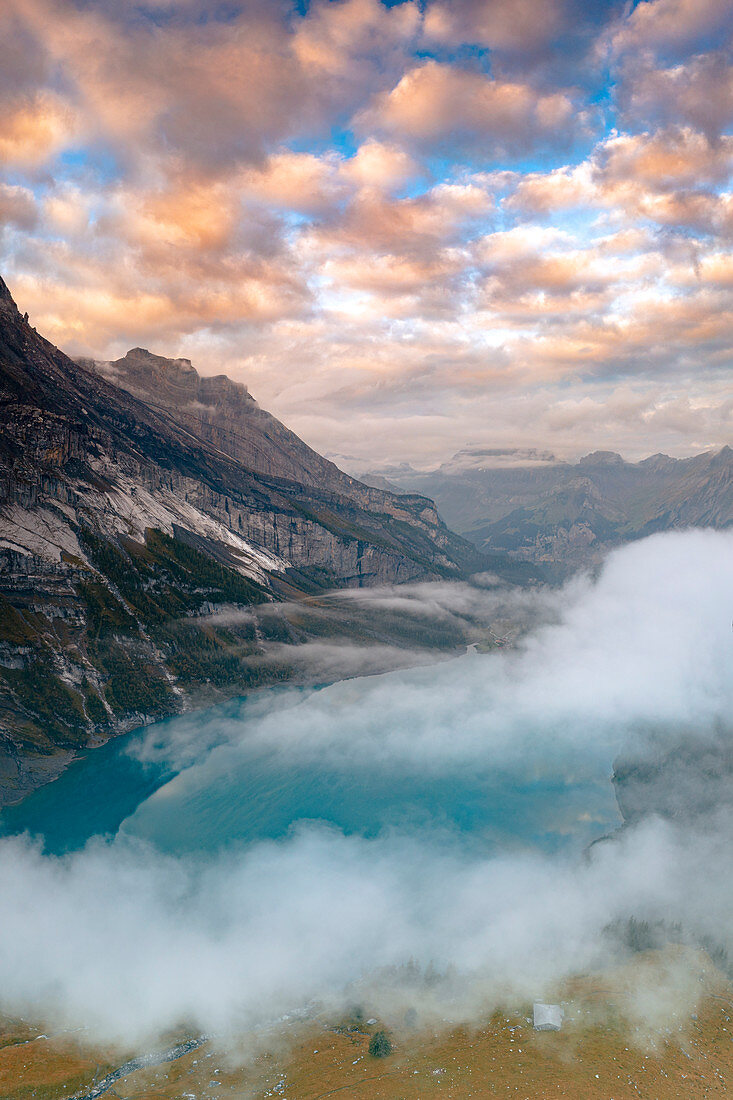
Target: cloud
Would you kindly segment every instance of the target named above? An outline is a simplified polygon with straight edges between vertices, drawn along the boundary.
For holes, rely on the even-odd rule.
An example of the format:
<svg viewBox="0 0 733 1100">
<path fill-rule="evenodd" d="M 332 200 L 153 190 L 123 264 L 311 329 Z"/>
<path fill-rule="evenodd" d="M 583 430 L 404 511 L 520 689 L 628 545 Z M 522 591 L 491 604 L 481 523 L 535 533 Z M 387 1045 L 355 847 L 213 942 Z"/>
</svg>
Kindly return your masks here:
<svg viewBox="0 0 733 1100">
<path fill-rule="evenodd" d="M 34 228 L 37 222 L 38 212 L 35 200 L 31 191 L 20 186 L 11 186 L 0 183 L 0 226 L 13 225 L 23 229 L 29 230 Z"/>
<path fill-rule="evenodd" d="M 645 128 L 652 126 L 690 126 L 714 141 L 729 130 L 733 111 L 733 91 L 730 49 L 733 44 L 733 23 L 729 6 L 720 0 L 706 0 L 698 4 L 686 0 L 645 0 L 609 28 L 599 39 L 599 50 L 607 45 L 610 54 L 620 118 L 628 127 Z"/>
<path fill-rule="evenodd" d="M 265 205 L 312 214 L 326 212 L 345 198 L 347 191 L 339 177 L 340 164 L 335 157 L 320 157 L 307 153 L 295 153 L 285 150 L 271 155 L 263 165 L 246 169 L 238 182 L 238 193 L 253 198 Z"/>
<path fill-rule="evenodd" d="M 370 137 L 360 145 L 355 155 L 344 164 L 342 172 L 345 177 L 364 187 L 377 189 L 381 191 L 391 191 L 399 188 L 421 173 L 421 169 L 407 152 L 398 145 L 380 142 Z"/>
<path fill-rule="evenodd" d="M 304 236 L 303 254 L 320 269 L 335 312 L 344 307 L 374 316 L 437 315 L 456 308 L 466 265 L 463 241 L 494 212 L 493 197 L 481 186 L 469 180 L 462 183 L 440 184 L 414 197 L 395 199 L 373 185 L 360 188 L 343 210 L 335 211 Z M 345 297 L 354 292 L 359 296 L 356 301 Z"/>
<path fill-rule="evenodd" d="M 611 554 L 598 583 L 578 582 L 557 597 L 562 619 L 530 634 L 514 649 L 489 657 L 451 662 L 440 667 L 329 687 L 284 714 L 278 711 L 253 727 L 232 725 L 231 737 L 244 753 L 281 752 L 297 761 L 317 759 L 321 767 L 368 768 L 371 761 L 404 770 L 440 770 L 469 763 L 473 769 L 522 766 L 537 745 L 542 759 L 594 743 L 611 758 L 623 738 L 648 725 L 703 732 L 727 721 L 728 706 L 733 704 L 733 680 L 726 679 L 733 656 L 728 640 L 730 621 L 718 608 L 733 599 L 733 573 L 727 563 L 733 536 L 707 531 L 656 537 Z M 429 613 L 450 609 L 452 599 L 464 607 L 469 594 L 461 588 L 454 594 L 426 589 Z M 719 580 L 714 587 L 697 571 L 703 561 Z M 388 596 L 409 613 L 410 594 Z M 496 596 L 489 592 L 484 597 L 486 607 L 496 606 Z M 472 595 L 476 607 L 481 606 L 481 594 Z M 373 606 L 379 593 L 366 597 Z M 420 590 L 412 598 L 421 606 Z"/>
<path fill-rule="evenodd" d="M 74 858 L 53 862 L 19 842 L 4 842 L 0 858 L 6 888 L 0 906 L 5 936 L 0 953 L 4 1009 L 85 1028 L 89 1039 L 149 1045 L 164 1029 L 182 1026 L 215 1034 L 221 1043 L 301 1009 L 315 997 L 335 1016 L 357 997 L 399 1027 L 406 1008 L 417 1005 L 419 1017 L 435 1026 L 476 1020 L 498 1002 L 520 1003 L 554 993 L 568 974 L 610 960 L 602 929 L 617 919 L 683 919 L 698 931 L 719 933 L 732 904 L 727 876 L 721 874 L 731 825 L 724 819 L 720 836 L 687 836 L 674 826 L 652 823 L 638 828 L 616 846 L 604 846 L 585 867 L 531 856 L 481 859 L 401 838 L 365 841 L 307 827 L 282 844 L 257 844 L 244 856 L 214 859 L 208 868 L 166 859 L 139 848 L 96 844 Z M 670 1025 L 681 1005 L 669 990 L 661 999 L 656 1026 Z M 423 989 L 413 976 L 415 967 L 433 967 L 439 978 Z M 638 974 L 629 992 L 643 995 L 644 983 Z M 284 893 L 298 904 L 283 905 Z"/>
<path fill-rule="evenodd" d="M 455 47 L 464 43 L 476 43 L 493 50 L 525 53 L 547 46 L 566 25 L 567 5 L 561 0 L 520 0 L 515 4 L 486 3 L 481 0 L 440 0 L 427 6 L 423 31 L 427 39 Z"/>
<path fill-rule="evenodd" d="M 586 294 L 594 295 L 594 303 L 587 297 L 578 297 L 575 303 L 581 314 L 587 316 L 609 300 L 609 292 L 620 284 L 635 284 L 643 274 L 653 274 L 658 265 L 658 259 L 642 253 L 624 257 L 599 248 L 597 241 L 592 248 L 582 249 L 572 248 L 567 237 L 551 229 L 543 230 L 538 227 L 531 231 L 520 228 L 488 235 L 478 244 L 477 252 L 487 277 L 483 288 L 491 305 L 501 304 L 506 322 L 522 314 L 524 305 L 537 316 L 541 315 L 545 296 L 562 297 L 564 309 L 571 308 L 573 295 Z"/>
<path fill-rule="evenodd" d="M 247 3 L 234 23 L 136 20 L 126 23 L 124 9 L 78 9 L 62 0 L 32 0 L 17 8 L 16 16 L 52 59 L 56 69 L 62 73 L 65 98 L 73 108 L 88 142 L 114 143 L 116 156 L 135 165 L 152 152 L 151 145 L 162 142 L 168 152 L 185 152 L 193 163 L 215 165 L 260 156 L 267 137 L 280 137 L 290 128 L 291 106 L 303 87 L 298 68 L 289 67 L 277 17 L 263 4 Z M 243 115 L 250 120 L 244 128 L 238 124 Z"/>
<path fill-rule="evenodd" d="M 726 233 L 729 195 L 715 190 L 728 182 L 733 158 L 733 138 L 727 136 L 712 142 L 704 134 L 687 127 L 672 127 L 654 132 L 616 134 L 601 142 L 586 161 L 578 165 L 554 169 L 546 173 L 528 173 L 517 180 L 505 203 L 507 209 L 527 214 L 546 215 L 557 211 L 588 207 L 607 209 L 614 217 L 622 216 L 630 222 L 644 217 L 665 225 L 687 226 L 714 233 Z"/>
<path fill-rule="evenodd" d="M 718 383 L 730 340 L 731 292 L 719 257 L 732 233 L 729 18 L 725 4 L 656 0 L 627 9 L 568 2 L 437 0 L 386 5 L 378 0 L 316 0 L 301 9 L 253 0 L 228 8 L 197 0 L 160 7 L 48 0 L 13 0 L 0 14 L 0 200 L 7 278 L 37 327 L 71 353 L 112 360 L 136 344 L 191 358 L 204 373 L 232 373 L 316 447 L 437 463 L 470 440 L 580 454 L 602 429 L 609 446 L 687 453 L 730 440 L 730 415 Z M 624 423 L 614 391 L 629 379 L 647 419 Z M 357 416 L 363 437 L 355 443 L 349 425 Z M 597 412 L 605 400 L 609 418 L 601 426 Z M 571 407 L 575 425 L 559 432 Z M 560 235 L 540 237 L 550 222 Z"/>
<path fill-rule="evenodd" d="M 305 72 L 330 86 L 339 87 L 342 94 L 346 90 L 360 94 L 371 85 L 377 74 L 389 74 L 403 67 L 407 50 L 413 43 L 420 26 L 419 6 L 412 0 L 386 8 L 377 0 L 346 0 L 338 4 L 323 3 L 312 5 L 308 18 L 301 22 L 294 37 L 294 53 Z"/>
<path fill-rule="evenodd" d="M 391 200 L 373 189 L 366 189 L 357 195 L 341 217 L 314 229 L 310 237 L 312 241 L 330 247 L 336 254 L 349 246 L 370 251 L 387 251 L 405 256 L 425 254 L 432 260 L 436 259 L 436 251 L 460 240 L 461 235 L 473 224 L 480 223 L 493 209 L 492 197 L 483 186 L 469 182 L 460 184 L 441 184 L 413 198 Z"/>
<path fill-rule="evenodd" d="M 310 828 L 283 844 L 261 844 L 237 860 L 218 859 L 206 871 L 123 846 L 95 845 L 73 859 L 50 861 L 19 842 L 4 842 L 0 857 L 5 885 L 0 911 L 8 935 L 0 948 L 3 1008 L 86 1028 L 89 1038 L 148 1044 L 165 1029 L 182 1026 L 216 1033 L 221 1041 L 295 1011 L 316 996 L 343 1012 L 347 986 L 367 974 L 411 961 L 460 969 L 463 1004 L 453 993 L 450 1014 L 459 1021 L 502 994 L 525 1000 L 563 977 L 568 965 L 594 962 L 600 929 L 630 905 L 647 914 L 660 893 L 665 901 L 678 900 L 681 872 L 695 870 L 690 857 L 674 866 L 680 855 L 672 830 L 643 830 L 614 857 L 600 859 L 584 874 L 537 860 L 459 861 L 410 841 L 367 842 Z M 422 1005 L 419 989 L 391 997 L 372 992 L 371 1004 L 387 1010 L 391 999 Z M 284 884 L 297 905 L 282 906 Z M 16 915 L 21 905 L 29 915 L 21 922 Z M 713 893 L 725 896 L 722 877 Z M 533 917 L 542 911 L 541 928 Z"/>
<path fill-rule="evenodd" d="M 13 4 L 12 30 L 26 51 L 34 50 L 45 63 L 38 76 L 50 85 L 40 93 L 47 106 L 21 116 L 11 129 L 18 142 L 33 143 L 26 155 L 49 156 L 69 134 L 56 134 L 67 111 L 77 120 L 76 133 L 90 143 L 114 147 L 115 155 L 133 176 L 150 158 L 159 162 L 173 155 L 186 158 L 189 165 L 205 171 L 231 170 L 235 165 L 260 162 L 274 143 L 306 133 L 325 133 L 335 118 L 357 105 L 366 89 L 398 70 L 420 19 L 416 3 L 408 2 L 387 11 L 377 0 L 350 0 L 334 5 L 322 2 L 311 5 L 306 16 L 290 19 L 284 8 L 259 0 L 248 0 L 227 18 L 220 18 L 204 4 L 196 15 L 179 6 L 168 19 L 158 19 L 141 10 L 109 5 L 80 9 L 65 0 L 31 0 Z"/>
<path fill-rule="evenodd" d="M 727 52 L 716 50 L 687 59 L 685 64 L 668 67 L 659 67 L 646 55 L 632 57 L 622 66 L 618 82 L 618 101 L 622 117 L 627 124 L 645 127 L 652 125 L 671 126 L 688 126 L 705 134 L 712 143 L 729 129 L 733 115 L 733 69 Z"/>
<path fill-rule="evenodd" d="M 324 682 L 356 676 L 368 676 L 383 673 L 393 669 L 433 663 L 436 659 L 434 651 L 416 648 L 412 651 L 401 647 L 377 644 L 359 646 L 346 644 L 342 641 L 332 642 L 308 642 L 303 645 L 274 645 L 267 648 L 268 657 L 292 667 L 299 676 L 311 681 Z"/>
<path fill-rule="evenodd" d="M 671 52 L 693 50 L 705 45 L 709 46 L 731 32 L 732 24 L 729 5 L 723 0 L 641 0 L 612 32 L 612 49 L 618 53 L 633 49 L 645 49 Z"/>
<path fill-rule="evenodd" d="M 585 165 L 581 171 L 557 170 L 545 176 L 531 176 L 522 181 L 504 204 L 506 209 L 543 218 L 567 211 L 602 211 L 592 247 L 602 253 L 610 237 L 640 245 L 640 254 L 653 248 L 665 256 L 675 253 L 678 263 L 686 262 L 694 269 L 706 250 L 730 238 L 732 226 L 733 199 L 729 191 L 718 192 L 713 186 L 667 186 L 662 174 L 665 168 L 683 178 L 688 164 L 676 154 L 673 142 L 666 156 L 647 159 L 643 152 L 639 157 L 628 147 L 602 165 L 600 160 L 592 171 Z M 730 155 L 730 146 L 727 141 L 720 159 L 724 163 Z M 650 169 L 661 173 L 655 180 L 647 175 Z M 603 228 L 617 228 L 614 234 L 603 233 Z"/>
<path fill-rule="evenodd" d="M 687 128 L 673 128 L 669 130 L 634 135 L 622 134 L 607 141 L 599 153 L 597 175 L 605 185 L 631 180 L 640 185 L 662 191 L 671 187 L 693 188 L 705 183 L 718 184 L 727 182 L 733 158 L 733 138 L 729 137 L 713 144 L 703 134 Z"/>
<path fill-rule="evenodd" d="M 60 98 L 48 92 L 40 92 L 30 97 L 6 101 L 0 120 L 0 161 L 10 165 L 33 168 L 45 162 L 72 141 L 76 127 L 72 113 Z"/>
<path fill-rule="evenodd" d="M 303 822 L 284 838 L 234 845 L 204 859 L 165 855 L 135 838 L 97 839 L 75 854 L 52 859 L 24 839 L 1 840 L 0 1001 L 4 1010 L 88 1029 L 91 1038 L 148 1044 L 154 1034 L 182 1025 L 228 1037 L 297 1010 L 337 1012 L 356 998 L 397 1025 L 411 1004 L 431 1023 L 474 1020 L 495 1005 L 555 996 L 567 975 L 606 964 L 618 955 L 606 927 L 629 918 L 683 922 L 687 934 L 729 944 L 733 893 L 727 869 L 733 829 L 729 808 L 719 807 L 691 823 L 645 820 L 612 842 L 594 846 L 585 857 L 506 849 L 492 852 L 444 829 L 439 814 L 418 831 L 390 829 L 370 839 Z M 498 772 L 564 775 L 569 783 L 587 766 L 606 775 L 622 735 L 637 749 L 653 731 L 656 747 L 675 746 L 681 733 L 690 748 L 712 730 L 729 745 L 731 697 L 730 609 L 733 592 L 731 533 L 696 531 L 648 539 L 612 554 L 597 582 L 578 582 L 556 600 L 555 619 L 529 635 L 517 653 L 467 657 L 426 670 L 405 671 L 281 699 L 259 697 L 237 717 L 193 715 L 147 732 L 142 748 L 177 755 L 185 770 L 141 807 L 176 822 L 185 803 L 188 838 L 207 785 L 221 792 L 222 769 L 235 763 L 234 781 L 265 751 L 299 770 L 308 762 L 359 785 L 377 770 L 402 782 L 429 771 L 452 782 Z M 374 601 L 412 600 L 450 611 L 467 601 L 464 587 L 426 586 L 407 594 L 382 592 Z M 439 974 L 431 986 L 400 979 L 409 961 Z M 656 1024 L 667 1025 L 682 1002 L 669 992 Z"/>
<path fill-rule="evenodd" d="M 392 90 L 379 96 L 356 117 L 355 124 L 362 131 L 372 130 L 405 140 L 419 147 L 456 148 L 480 145 L 484 156 L 517 155 L 536 148 L 571 143 L 586 125 L 587 115 L 576 108 L 570 95 L 565 91 L 537 92 L 529 84 L 487 77 L 482 73 L 458 68 L 429 59 L 407 71 Z"/>
</svg>

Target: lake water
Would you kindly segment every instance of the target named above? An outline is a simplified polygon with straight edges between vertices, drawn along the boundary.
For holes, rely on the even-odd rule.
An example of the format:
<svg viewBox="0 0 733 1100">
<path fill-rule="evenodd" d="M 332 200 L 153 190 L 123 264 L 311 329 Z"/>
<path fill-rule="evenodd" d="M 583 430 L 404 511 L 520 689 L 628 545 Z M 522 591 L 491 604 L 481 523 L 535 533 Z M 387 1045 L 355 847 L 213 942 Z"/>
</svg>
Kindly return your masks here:
<svg viewBox="0 0 733 1100">
<path fill-rule="evenodd" d="M 46 852 L 61 854 L 81 848 L 93 835 L 140 837 L 164 851 L 174 853 L 209 853 L 231 846 L 284 837 L 301 822 L 324 822 L 345 833 L 373 837 L 392 831 L 446 834 L 486 850 L 532 848 L 548 851 L 581 850 L 594 839 L 616 828 L 620 821 L 610 781 L 610 761 L 591 759 L 579 768 L 577 757 L 564 769 L 555 765 L 548 774 L 515 768 L 512 772 L 467 768 L 417 773 L 376 765 L 355 771 L 321 761 L 296 762 L 265 751 L 243 751 L 241 742 L 204 743 L 196 750 L 197 722 L 208 731 L 236 719 L 246 744 L 247 710 L 239 700 L 205 712 L 172 719 L 116 739 L 78 759 L 59 779 L 0 814 L 0 833 L 10 835 L 26 831 L 42 838 Z M 166 745 L 177 745 L 184 733 L 187 753 L 165 752 Z M 161 751 L 139 755 L 139 746 L 153 742 Z M 276 704 L 278 691 L 269 694 Z"/>
</svg>

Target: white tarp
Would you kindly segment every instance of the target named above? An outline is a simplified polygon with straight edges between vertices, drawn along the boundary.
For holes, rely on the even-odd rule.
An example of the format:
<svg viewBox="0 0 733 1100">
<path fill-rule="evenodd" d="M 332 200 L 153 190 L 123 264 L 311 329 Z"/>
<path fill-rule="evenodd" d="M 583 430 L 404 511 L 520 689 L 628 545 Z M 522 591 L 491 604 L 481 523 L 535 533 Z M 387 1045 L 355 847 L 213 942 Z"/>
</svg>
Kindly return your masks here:
<svg viewBox="0 0 733 1100">
<path fill-rule="evenodd" d="M 556 1031 L 561 1029 L 564 1016 L 564 1011 L 561 1005 L 555 1004 L 534 1003 L 533 1009 L 534 1019 L 534 1029 L 540 1031 Z"/>
</svg>

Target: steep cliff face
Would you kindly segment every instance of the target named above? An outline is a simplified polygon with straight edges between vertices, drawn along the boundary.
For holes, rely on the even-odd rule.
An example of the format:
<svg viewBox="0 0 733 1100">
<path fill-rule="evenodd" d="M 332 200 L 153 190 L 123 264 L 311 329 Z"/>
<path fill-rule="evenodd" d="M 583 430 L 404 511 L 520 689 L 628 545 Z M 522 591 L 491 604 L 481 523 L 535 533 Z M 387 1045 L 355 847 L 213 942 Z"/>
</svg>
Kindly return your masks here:
<svg viewBox="0 0 733 1100">
<path fill-rule="evenodd" d="M 207 625 L 206 614 L 222 604 L 255 609 L 280 598 L 340 586 L 358 586 L 451 576 L 483 566 L 479 553 L 444 527 L 431 500 L 398 496 L 367 487 L 342 474 L 256 405 L 245 389 L 225 379 L 201 380 L 191 366 L 134 352 L 124 388 L 68 358 L 30 328 L 0 280 L 0 732 L 6 748 L 0 763 L 0 789 L 22 791 L 45 766 L 40 758 L 187 706 L 203 690 L 232 693 L 286 676 L 288 671 L 262 660 L 262 632 L 274 627 L 260 625 L 255 614 L 224 630 Z"/>
<path fill-rule="evenodd" d="M 384 497 L 341 471 L 331 462 L 309 447 L 278 420 L 259 406 L 246 387 L 224 376 L 201 377 L 188 359 L 167 359 L 137 347 L 121 359 L 111 362 L 79 360 L 84 365 L 158 409 L 163 409 L 198 438 L 205 439 L 255 473 L 312 487 L 327 488 L 334 493 L 358 500 L 362 506 L 385 506 Z"/>
</svg>

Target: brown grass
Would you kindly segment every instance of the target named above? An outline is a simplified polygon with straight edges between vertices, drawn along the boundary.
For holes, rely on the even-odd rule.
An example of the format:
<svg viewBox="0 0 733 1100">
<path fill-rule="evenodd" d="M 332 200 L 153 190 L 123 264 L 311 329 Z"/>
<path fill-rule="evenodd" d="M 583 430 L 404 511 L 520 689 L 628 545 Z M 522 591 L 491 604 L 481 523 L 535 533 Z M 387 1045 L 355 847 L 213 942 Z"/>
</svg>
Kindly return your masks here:
<svg viewBox="0 0 733 1100">
<path fill-rule="evenodd" d="M 260 1048 L 242 1065 L 234 1065 L 230 1055 L 210 1043 L 175 1062 L 139 1071 L 116 1083 L 107 1096 L 121 1100 L 213 1100 L 284 1097 L 293 1100 L 414 1100 L 510 1097 L 519 1100 L 674 1100 L 729 1096 L 733 1090 L 733 991 L 704 955 L 678 948 L 637 957 L 632 965 L 591 978 L 577 978 L 556 994 L 566 1005 L 567 1019 L 560 1033 L 536 1033 L 527 1021 L 529 1005 L 494 1013 L 476 1028 L 427 1029 L 393 1035 L 394 1054 L 379 1060 L 368 1055 L 369 1037 L 377 1027 L 336 1028 L 333 1021 L 315 1021 L 291 1033 L 286 1054 Z M 113 1064 L 122 1064 L 108 1052 L 85 1050 L 62 1038 L 0 1047 L 0 1097 L 10 1100 L 55 1100 L 104 1075 Z M 29 1036 L 18 1024 L 18 1036 Z"/>
</svg>

